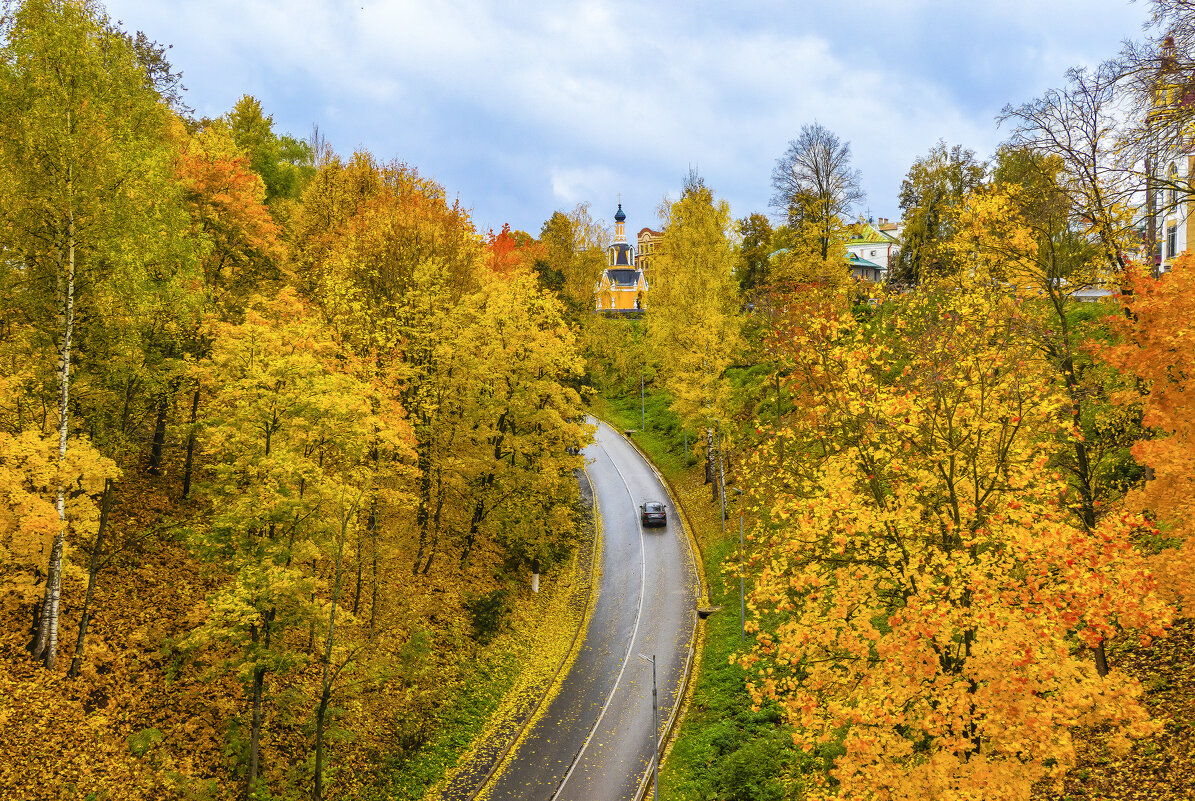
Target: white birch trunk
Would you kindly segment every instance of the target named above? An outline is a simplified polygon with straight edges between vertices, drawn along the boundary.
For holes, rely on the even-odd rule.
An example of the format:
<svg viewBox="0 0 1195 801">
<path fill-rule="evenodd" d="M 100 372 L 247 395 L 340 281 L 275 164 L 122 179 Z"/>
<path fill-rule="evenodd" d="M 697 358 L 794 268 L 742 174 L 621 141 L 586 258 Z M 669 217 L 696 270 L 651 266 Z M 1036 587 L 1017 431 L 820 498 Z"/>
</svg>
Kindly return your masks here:
<svg viewBox="0 0 1195 801">
<path fill-rule="evenodd" d="M 59 460 L 65 461 L 68 441 L 69 417 L 70 358 L 73 329 L 73 309 L 75 273 L 75 235 L 73 210 L 69 210 L 66 237 L 67 261 L 65 275 L 60 270 L 58 281 L 60 337 L 58 347 L 59 419 Z M 66 524 L 65 503 L 66 487 L 59 485 L 56 504 L 60 524 L 52 547 L 38 633 L 33 649 L 33 657 L 42 660 L 45 667 L 51 670 L 55 667 L 61 592 L 61 572 Z"/>
</svg>

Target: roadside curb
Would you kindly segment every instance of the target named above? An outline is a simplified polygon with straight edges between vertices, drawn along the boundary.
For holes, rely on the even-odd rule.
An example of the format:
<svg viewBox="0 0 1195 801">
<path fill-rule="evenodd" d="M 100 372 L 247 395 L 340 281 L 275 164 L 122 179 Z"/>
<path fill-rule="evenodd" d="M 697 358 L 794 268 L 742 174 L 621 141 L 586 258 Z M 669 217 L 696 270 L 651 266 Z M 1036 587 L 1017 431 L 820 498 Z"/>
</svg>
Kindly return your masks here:
<svg viewBox="0 0 1195 801">
<path fill-rule="evenodd" d="M 522 737 L 530 723 L 536 716 L 558 682 L 565 667 L 572 663 L 581 640 L 581 634 L 587 627 L 593 601 L 594 578 L 598 562 L 602 531 L 595 493 L 587 470 L 582 465 L 581 472 L 590 488 L 593 526 L 588 568 L 588 575 L 584 577 L 585 587 L 585 598 L 571 644 L 553 673 L 552 677 L 542 684 L 542 690 L 536 697 L 518 705 L 510 715 L 510 719 L 499 722 L 498 729 L 518 723 L 513 733 L 505 736 L 506 742 L 497 747 L 497 753 L 486 754 L 486 745 L 495 746 L 493 742 L 480 746 L 471 761 L 490 762 L 489 766 L 481 780 L 465 778 L 471 774 L 469 762 L 458 769 L 453 779 L 439 796 L 444 801 L 473 801 L 481 796 Z"/>
</svg>

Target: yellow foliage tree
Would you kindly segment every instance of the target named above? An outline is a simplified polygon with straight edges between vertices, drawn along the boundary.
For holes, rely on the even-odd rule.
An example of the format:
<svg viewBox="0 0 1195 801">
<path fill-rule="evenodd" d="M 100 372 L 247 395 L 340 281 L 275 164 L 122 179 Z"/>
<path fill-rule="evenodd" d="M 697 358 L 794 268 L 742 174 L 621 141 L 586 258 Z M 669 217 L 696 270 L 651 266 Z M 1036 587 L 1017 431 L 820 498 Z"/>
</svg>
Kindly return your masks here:
<svg viewBox="0 0 1195 801">
<path fill-rule="evenodd" d="M 733 273 L 737 262 L 734 247 L 735 226 L 727 202 L 716 199 L 700 178 L 691 175 L 680 199 L 663 207 L 664 235 L 653 264 L 652 297 L 646 321 L 647 342 L 654 362 L 659 365 L 662 382 L 671 397 L 673 409 L 686 426 L 721 429 L 724 419 L 725 390 L 723 372 L 743 349 L 738 292 Z"/>
<path fill-rule="evenodd" d="M 1130 627 L 1146 637 L 1161 634 L 1169 615 L 1130 539 L 1142 520 L 1126 515 L 1108 516 L 1090 531 L 1075 524 L 1059 500 L 1063 482 L 1047 468 L 1060 412 L 1067 404 L 1011 300 L 1000 291 L 932 287 L 884 304 L 867 324 L 834 309 L 794 316 L 783 335 L 791 351 L 793 412 L 782 435 L 804 455 L 778 471 L 767 446 L 754 458 L 752 479 L 764 521 L 753 558 L 759 574 L 749 600 L 756 643 L 740 660 L 750 671 L 755 699 L 777 701 L 805 751 L 840 742 L 844 750 L 814 796 L 903 799 L 1024 798 L 1035 780 L 1062 773 L 1075 760 L 1070 731 L 1081 725 L 1111 725 L 1120 737 L 1150 732 L 1147 714 L 1136 701 L 1137 684 L 1115 671 L 1103 678 L 1073 647 L 1074 639 L 1092 648 Z"/>
</svg>

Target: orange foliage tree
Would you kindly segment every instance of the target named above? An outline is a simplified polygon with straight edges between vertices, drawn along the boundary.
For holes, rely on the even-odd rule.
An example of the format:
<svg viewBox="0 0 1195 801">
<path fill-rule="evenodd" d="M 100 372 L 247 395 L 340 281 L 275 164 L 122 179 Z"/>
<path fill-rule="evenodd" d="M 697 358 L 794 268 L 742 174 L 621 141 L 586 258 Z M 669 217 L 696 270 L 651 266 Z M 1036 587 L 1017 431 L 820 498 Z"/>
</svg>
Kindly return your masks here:
<svg viewBox="0 0 1195 801">
<path fill-rule="evenodd" d="M 1123 297 L 1131 314 L 1117 323 L 1123 340 L 1102 350 L 1111 363 L 1140 377 L 1142 392 L 1127 400 L 1141 403 L 1144 411 L 1143 422 L 1151 435 L 1133 445 L 1133 456 L 1151 470 L 1142 488 L 1131 494 L 1127 501 L 1148 510 L 1163 523 L 1175 547 L 1165 549 L 1155 560 L 1155 566 L 1167 589 L 1189 614 L 1195 595 L 1195 336 L 1191 324 L 1195 313 L 1195 257 L 1186 252 L 1174 263 L 1172 271 L 1157 279 L 1137 273 L 1131 277 L 1132 294 Z"/>
<path fill-rule="evenodd" d="M 1024 798 L 1033 782 L 1066 769 L 1074 760 L 1070 730 L 1080 725 L 1107 723 L 1122 737 L 1149 732 L 1147 717 L 1136 701 L 1137 685 L 1116 671 L 1102 678 L 1079 652 L 1116 636 L 1124 627 L 1157 636 L 1169 617 L 1129 536 L 1142 521 L 1127 515 L 1107 516 L 1091 532 L 1076 524 L 1063 503 L 1064 481 L 1046 468 L 1066 399 L 1028 335 L 1015 303 L 1000 292 L 926 287 L 917 293 L 885 302 L 865 324 L 827 304 L 793 302 L 775 336 L 788 348 L 794 410 L 773 441 L 785 440 L 804 457 L 779 463 L 766 445 L 750 467 L 762 525 L 753 557 L 759 576 L 749 599 L 755 643 L 739 660 L 749 669 L 756 701 L 777 701 L 805 751 L 842 745 L 828 776 L 817 775 L 815 795 L 860 798 Z"/>
</svg>

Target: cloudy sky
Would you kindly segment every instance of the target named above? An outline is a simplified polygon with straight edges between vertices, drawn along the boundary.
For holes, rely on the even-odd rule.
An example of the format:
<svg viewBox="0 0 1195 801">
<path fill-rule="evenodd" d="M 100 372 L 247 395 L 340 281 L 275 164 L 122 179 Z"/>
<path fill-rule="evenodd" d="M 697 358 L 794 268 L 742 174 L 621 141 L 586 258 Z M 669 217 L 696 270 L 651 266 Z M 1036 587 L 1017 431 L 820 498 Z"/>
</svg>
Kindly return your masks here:
<svg viewBox="0 0 1195 801">
<path fill-rule="evenodd" d="M 849 143 L 869 198 L 859 212 L 898 218 L 897 192 L 907 168 L 940 138 L 988 156 L 1005 136 L 994 120 L 1003 105 L 1023 103 L 1062 83 L 1067 67 L 1096 64 L 1116 52 L 1122 39 L 1139 37 L 1149 7 L 1126 0 L 827 0 L 542 2 L 527 0 L 106 0 L 109 15 L 163 43 L 172 44 L 171 62 L 183 72 L 189 103 L 199 115 L 222 115 L 244 94 L 253 94 L 273 116 L 276 130 L 307 138 L 315 123 L 339 154 L 365 147 L 380 158 L 406 161 L 441 183 L 471 211 L 479 230 L 509 224 L 535 234 L 552 211 L 588 201 L 597 217 L 612 217 L 620 192 L 631 232 L 656 223 L 660 199 L 677 192 L 690 166 L 741 216 L 768 208 L 771 168 L 803 125 L 817 120 Z"/>
</svg>

